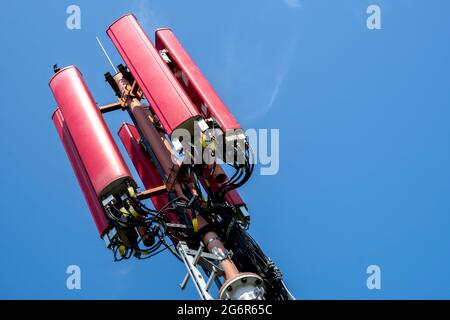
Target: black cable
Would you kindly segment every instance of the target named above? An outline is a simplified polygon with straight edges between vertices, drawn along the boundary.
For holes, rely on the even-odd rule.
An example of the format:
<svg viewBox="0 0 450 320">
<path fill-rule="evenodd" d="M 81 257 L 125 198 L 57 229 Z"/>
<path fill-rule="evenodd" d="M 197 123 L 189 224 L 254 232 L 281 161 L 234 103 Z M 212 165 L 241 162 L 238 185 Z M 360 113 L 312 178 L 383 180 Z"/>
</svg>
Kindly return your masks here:
<svg viewBox="0 0 450 320">
<path fill-rule="evenodd" d="M 180 261 L 183 262 L 182 258 L 174 251 L 176 250 L 173 250 L 169 244 L 168 245 L 164 238 L 160 238 L 160 239 L 166 248 L 170 250 L 169 251 Z"/>
<path fill-rule="evenodd" d="M 162 252 L 168 249 L 169 248 L 165 247 L 160 250 L 156 252 L 149 255 L 145 255 L 144 257 L 138 257 L 138 259 L 143 260 L 153 257 Z"/>
</svg>

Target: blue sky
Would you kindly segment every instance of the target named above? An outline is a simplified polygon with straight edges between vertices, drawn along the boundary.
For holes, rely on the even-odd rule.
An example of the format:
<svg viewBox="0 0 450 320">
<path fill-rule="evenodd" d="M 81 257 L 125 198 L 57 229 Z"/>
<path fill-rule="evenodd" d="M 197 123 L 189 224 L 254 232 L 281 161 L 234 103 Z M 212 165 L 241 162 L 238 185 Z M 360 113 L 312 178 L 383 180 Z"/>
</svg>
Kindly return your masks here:
<svg viewBox="0 0 450 320">
<path fill-rule="evenodd" d="M 111 69 L 94 39 L 99 35 L 116 65 L 122 61 L 104 33 L 108 25 L 123 14 L 133 11 L 151 37 L 156 27 L 170 26 L 244 128 L 280 128 L 280 172 L 273 176 L 256 175 L 241 189 L 252 214 L 251 233 L 280 267 L 292 292 L 300 299 L 450 298 L 450 124 L 450 26 L 448 1 L 291 0 L 287 1 L 74 1 L 8 2 L 0 13 L 2 75 L 0 79 L 3 90 L 1 150 L 1 249 L 0 298 L 127 299 L 179 298 L 198 299 L 191 283 L 183 293 L 177 286 L 184 275 L 184 267 L 167 253 L 146 261 L 112 262 L 112 256 L 99 238 L 81 192 L 50 118 L 56 105 L 48 86 L 53 64 L 79 66 L 98 104 L 113 103 L 114 97 L 102 75 Z M 66 266 L 78 264 L 82 271 L 81 290 L 66 290 Z M 366 267 L 373 264 L 381 266 L 382 290 L 368 290 L 366 286 Z M 382 9 L 382 30 L 368 30 L 366 8 L 377 3 Z M 66 9 L 71 3 L 81 7 L 81 30 L 67 30 Z M 126 113 L 116 112 L 105 116 L 114 134 L 122 122 L 128 121 Z"/>
</svg>

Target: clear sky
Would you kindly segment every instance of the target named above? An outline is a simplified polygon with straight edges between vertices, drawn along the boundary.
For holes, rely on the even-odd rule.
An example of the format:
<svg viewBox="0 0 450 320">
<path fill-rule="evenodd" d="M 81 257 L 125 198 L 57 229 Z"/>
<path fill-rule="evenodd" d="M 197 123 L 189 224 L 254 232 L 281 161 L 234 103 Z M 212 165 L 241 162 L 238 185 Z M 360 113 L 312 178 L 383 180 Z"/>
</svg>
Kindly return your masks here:
<svg viewBox="0 0 450 320">
<path fill-rule="evenodd" d="M 184 266 L 167 253 L 145 261 L 113 262 L 111 254 L 100 239 L 51 119 L 55 103 L 48 86 L 53 64 L 79 66 L 98 104 L 113 103 L 114 95 L 102 77 L 110 68 L 96 42 L 96 34 L 102 39 L 115 64 L 122 62 L 105 33 L 109 24 L 122 15 L 133 11 L 151 37 L 156 27 L 170 26 L 244 128 L 280 128 L 280 172 L 273 176 L 256 175 L 241 190 L 252 215 L 251 233 L 282 270 L 293 294 L 299 299 L 390 298 L 450 298 L 450 89 L 450 1 L 313 0 L 261 1 L 63 1 L 50 1 L 12 1 L 2 4 L 0 15 L 2 112 L 1 157 L 1 191 L 0 298 L 97 298 L 128 299 L 179 298 L 198 299 L 191 283 L 184 293 L 177 287 L 185 273 Z M 66 285 L 66 267 L 72 264 L 79 265 L 82 273 L 81 290 L 67 290 Z M 382 30 L 368 30 L 366 9 L 371 3 L 381 6 Z M 66 9 L 71 3 L 81 7 L 81 30 L 66 29 Z M 381 267 L 381 290 L 368 290 L 366 268 L 373 263 Z M 118 111 L 105 117 L 114 134 L 128 115 Z"/>
</svg>

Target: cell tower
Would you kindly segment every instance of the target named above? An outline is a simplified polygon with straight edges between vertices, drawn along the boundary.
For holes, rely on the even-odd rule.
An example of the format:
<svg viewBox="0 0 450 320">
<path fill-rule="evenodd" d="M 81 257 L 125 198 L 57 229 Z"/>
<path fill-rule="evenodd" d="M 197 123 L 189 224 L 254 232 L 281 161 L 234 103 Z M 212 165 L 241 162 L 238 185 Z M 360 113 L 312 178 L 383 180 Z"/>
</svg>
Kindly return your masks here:
<svg viewBox="0 0 450 320">
<path fill-rule="evenodd" d="M 186 266 L 187 272 L 181 284 L 182 289 L 191 279 L 202 299 L 271 300 L 288 300 L 293 298 L 284 284 L 279 270 L 247 232 L 250 220 L 246 204 L 236 190 L 250 179 L 254 166 L 250 146 L 243 130 L 179 42 L 171 30 L 166 28 L 156 30 L 154 45 L 132 14 L 117 19 L 106 31 L 125 63 L 115 68 L 115 74 L 106 73 L 105 78 L 117 97 L 117 102 L 98 107 L 79 70 L 73 66 L 57 69 L 49 84 L 58 106 L 52 118 L 83 192 L 99 233 L 117 261 L 132 258 L 145 259 L 167 249 Z M 133 164 L 145 190 L 138 193 L 138 186 L 118 148 L 101 114 L 124 109 L 134 124 L 124 123 L 117 133 Z M 213 285 L 218 287 L 218 297 L 210 293 Z M 153 209 L 144 204 L 148 199 L 153 203 Z M 222 165 L 231 173 L 227 175 Z"/>
</svg>

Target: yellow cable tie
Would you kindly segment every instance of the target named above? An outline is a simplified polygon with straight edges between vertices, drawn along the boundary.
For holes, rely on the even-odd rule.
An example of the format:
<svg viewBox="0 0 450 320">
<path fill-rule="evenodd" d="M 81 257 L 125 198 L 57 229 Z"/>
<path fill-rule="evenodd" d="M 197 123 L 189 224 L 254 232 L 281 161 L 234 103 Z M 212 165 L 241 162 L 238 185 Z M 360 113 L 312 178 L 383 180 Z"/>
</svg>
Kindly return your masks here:
<svg viewBox="0 0 450 320">
<path fill-rule="evenodd" d="M 132 197 L 136 197 L 136 195 L 135 191 L 133 187 L 129 186 L 128 189 L 129 195 Z"/>
<path fill-rule="evenodd" d="M 198 232 L 198 221 L 196 217 L 192 219 L 192 223 L 194 230 L 194 232 Z"/>
</svg>

